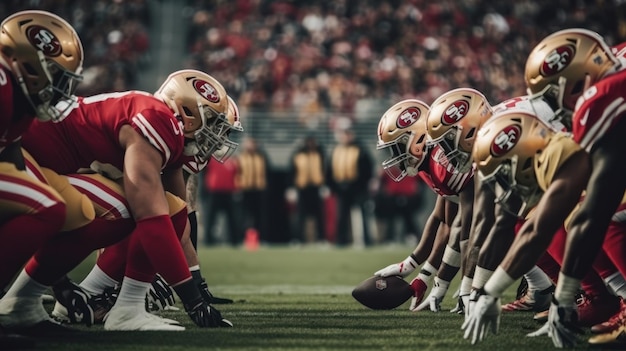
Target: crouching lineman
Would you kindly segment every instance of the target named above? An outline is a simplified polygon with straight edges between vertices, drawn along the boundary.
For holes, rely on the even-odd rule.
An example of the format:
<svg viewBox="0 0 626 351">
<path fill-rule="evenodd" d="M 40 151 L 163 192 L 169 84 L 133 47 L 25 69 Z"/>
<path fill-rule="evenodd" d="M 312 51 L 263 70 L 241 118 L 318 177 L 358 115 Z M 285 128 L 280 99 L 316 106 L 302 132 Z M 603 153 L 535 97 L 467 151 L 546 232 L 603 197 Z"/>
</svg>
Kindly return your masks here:
<svg viewBox="0 0 626 351">
<path fill-rule="evenodd" d="M 207 158 L 223 145 L 231 126 L 224 117 L 228 107 L 225 89 L 214 78 L 200 71 L 183 70 L 172 73 L 154 95 L 136 91 L 98 95 L 77 99 L 71 103 L 62 120 L 54 124 L 35 124 L 24 138 L 24 146 L 42 165 L 60 174 L 72 174 L 85 170 L 92 170 L 121 184 L 130 210 L 125 216 L 134 220 L 132 232 L 111 232 L 106 228 L 117 221 L 96 220 L 79 230 L 63 235 L 65 241 L 39 251 L 29 263 L 12 288 L 18 291 L 37 290 L 40 295 L 46 285 L 51 285 L 95 249 L 111 245 L 130 234 L 125 273 L 118 299 L 108 315 L 104 327 L 108 330 L 184 330 L 181 325 L 173 325 L 146 312 L 145 297 L 157 271 L 173 286 L 190 318 L 200 327 L 232 326 L 221 314 L 204 300 L 192 278 L 177 233 L 182 233 L 187 220 L 186 214 L 174 223 L 170 217 L 171 211 L 165 189 L 184 197 L 184 184 L 182 172 L 182 158 L 186 155 L 196 155 Z M 54 259 L 55 265 L 42 263 Z M 225 155 L 232 151 L 219 149 Z"/>
</svg>

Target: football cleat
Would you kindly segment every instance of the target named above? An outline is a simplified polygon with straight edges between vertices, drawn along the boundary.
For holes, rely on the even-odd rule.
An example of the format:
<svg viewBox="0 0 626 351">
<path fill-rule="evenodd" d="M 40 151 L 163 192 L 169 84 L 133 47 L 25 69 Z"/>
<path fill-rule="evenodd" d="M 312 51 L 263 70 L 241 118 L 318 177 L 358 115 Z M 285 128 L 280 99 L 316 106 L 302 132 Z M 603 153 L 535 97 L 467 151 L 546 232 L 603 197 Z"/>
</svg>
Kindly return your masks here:
<svg viewBox="0 0 626 351">
<path fill-rule="evenodd" d="M 114 306 L 104 319 L 104 330 L 131 331 L 182 331 L 186 328 L 179 324 L 171 324 L 167 322 L 172 320 L 161 318 L 147 312 L 143 306 L 126 306 L 122 307 Z"/>
<path fill-rule="evenodd" d="M 602 323 L 591 326 L 591 332 L 595 334 L 602 334 L 609 333 L 619 328 L 622 324 L 626 323 L 626 304 L 623 299 L 620 299 L 620 310 L 608 320 Z"/>
<path fill-rule="evenodd" d="M 540 291 L 535 289 L 527 289 L 524 295 L 512 302 L 501 306 L 503 312 L 530 311 L 540 312 L 548 309 L 550 305 L 552 294 L 555 288 L 553 285 L 548 288 Z"/>
<path fill-rule="evenodd" d="M 119 286 L 114 287 L 105 288 L 102 294 L 92 296 L 89 303 L 93 310 L 93 317 L 94 315 L 93 324 L 102 324 L 106 315 L 114 305 L 119 292 Z M 57 320 L 63 323 L 72 323 L 68 315 L 67 309 L 64 305 L 57 301 L 52 312 L 52 317 Z"/>
<path fill-rule="evenodd" d="M 8 329 L 15 327 L 25 327 L 32 326 L 40 322 L 50 319 L 49 315 L 44 308 L 41 299 L 37 297 L 30 298 L 6 297 L 0 300 L 0 325 Z"/>
<path fill-rule="evenodd" d="M 64 316 L 72 323 L 81 323 L 90 326 L 94 323 L 94 311 L 92 306 L 91 295 L 77 284 L 69 280 L 66 276 L 62 281 L 53 286 L 53 292 L 57 301 L 54 308 L 57 309 L 57 305 L 62 305 L 65 310 Z M 61 312 L 60 306 L 57 312 Z"/>
<path fill-rule="evenodd" d="M 619 349 L 624 349 L 626 346 L 626 324 L 622 318 L 621 324 L 618 328 L 610 332 L 596 335 L 592 337 L 587 342 L 592 345 L 607 345 L 619 346 Z"/>
<path fill-rule="evenodd" d="M 580 326 L 589 327 L 600 323 L 607 320 L 620 311 L 620 299 L 613 295 L 609 294 L 594 296 L 583 294 L 582 293 L 577 302 L 578 306 L 578 322 Z"/>
</svg>

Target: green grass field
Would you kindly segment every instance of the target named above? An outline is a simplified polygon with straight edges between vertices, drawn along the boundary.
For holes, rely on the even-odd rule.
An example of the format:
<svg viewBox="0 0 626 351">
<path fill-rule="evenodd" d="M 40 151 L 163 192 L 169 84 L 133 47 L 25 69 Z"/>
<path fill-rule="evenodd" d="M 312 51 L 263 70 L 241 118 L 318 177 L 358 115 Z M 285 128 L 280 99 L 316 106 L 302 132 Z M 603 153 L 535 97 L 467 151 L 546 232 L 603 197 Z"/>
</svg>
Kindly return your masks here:
<svg viewBox="0 0 626 351">
<path fill-rule="evenodd" d="M 408 311 L 408 302 L 393 311 L 372 311 L 358 304 L 350 295 L 352 288 L 379 268 L 405 258 L 409 248 L 391 247 L 370 249 L 298 248 L 262 248 L 251 253 L 242 249 L 222 248 L 200 249 L 202 269 L 214 295 L 233 298 L 236 302 L 231 305 L 216 305 L 236 327 L 227 329 L 200 329 L 195 327 L 183 312 L 164 311 L 165 316 L 181 321 L 188 329 L 183 332 L 108 332 L 96 325 L 69 339 L 38 341 L 38 349 L 57 350 L 307 350 L 538 350 L 554 349 L 549 338 L 526 338 L 525 334 L 539 327 L 532 319 L 532 313 L 515 313 L 503 315 L 499 335 L 489 337 L 485 342 L 474 346 L 462 338 L 461 324 L 462 316 L 446 312 L 456 304 L 450 296 L 458 286 L 458 279 L 454 281 L 440 313 Z M 79 281 L 90 267 L 91 261 L 76 269 L 71 276 Z M 509 302 L 515 293 L 513 286 L 504 298 Z M 587 348 L 586 338 L 581 338 L 580 350 Z"/>
</svg>

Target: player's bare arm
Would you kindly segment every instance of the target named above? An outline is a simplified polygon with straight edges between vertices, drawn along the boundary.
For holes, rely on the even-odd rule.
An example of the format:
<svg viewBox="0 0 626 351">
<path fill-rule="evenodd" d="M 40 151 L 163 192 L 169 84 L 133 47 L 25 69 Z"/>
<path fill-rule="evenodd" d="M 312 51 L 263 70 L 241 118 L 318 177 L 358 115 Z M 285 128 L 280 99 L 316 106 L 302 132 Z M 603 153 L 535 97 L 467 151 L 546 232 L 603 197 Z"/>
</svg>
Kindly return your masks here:
<svg viewBox="0 0 626 351">
<path fill-rule="evenodd" d="M 580 195 L 588 181 L 591 167 L 588 154 L 582 150 L 577 152 L 568 159 L 557 172 L 551 184 L 537 205 L 534 216 L 523 225 L 501 265 L 504 270 L 512 277 L 520 277 L 530 269 L 544 252 L 549 245 L 556 231 L 560 227 L 579 201 Z"/>
</svg>

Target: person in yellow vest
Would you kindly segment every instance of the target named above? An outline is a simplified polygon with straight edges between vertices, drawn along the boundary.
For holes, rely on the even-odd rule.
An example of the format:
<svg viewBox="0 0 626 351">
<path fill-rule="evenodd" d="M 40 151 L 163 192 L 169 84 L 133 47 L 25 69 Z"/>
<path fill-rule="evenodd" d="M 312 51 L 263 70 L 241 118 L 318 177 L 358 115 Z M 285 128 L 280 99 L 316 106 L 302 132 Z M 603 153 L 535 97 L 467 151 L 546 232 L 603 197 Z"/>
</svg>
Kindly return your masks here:
<svg viewBox="0 0 626 351">
<path fill-rule="evenodd" d="M 350 124 L 337 128 L 335 136 L 338 142 L 332 152 L 327 178 L 329 187 L 337 198 L 337 211 L 336 236 L 335 241 L 338 246 L 345 246 L 349 244 L 363 244 L 367 246 L 371 244 L 368 222 L 364 209 L 369 196 L 369 183 L 373 175 L 373 162 L 367 150 L 357 142 Z"/>
<path fill-rule="evenodd" d="M 262 242 L 268 242 L 268 233 L 267 224 L 269 203 L 267 193 L 268 183 L 269 160 L 266 154 L 259 146 L 257 140 L 251 137 L 247 137 L 242 140 L 242 150 L 237 159 L 239 166 L 239 171 L 237 175 L 237 187 L 241 192 L 241 196 L 243 215 L 242 221 L 246 237 L 252 233 Z"/>
<path fill-rule="evenodd" d="M 287 197 L 292 199 L 296 204 L 295 228 L 291 238 L 295 242 L 306 242 L 314 240 L 322 244 L 326 239 L 324 222 L 325 220 L 323 194 L 328 192 L 325 183 L 325 158 L 324 151 L 314 136 L 307 136 L 301 146 L 297 148 L 291 158 L 289 172 L 289 180 L 291 184 L 287 191 Z M 307 220 L 312 217 L 315 225 L 315 238 L 311 240 L 310 236 L 307 236 Z"/>
</svg>

